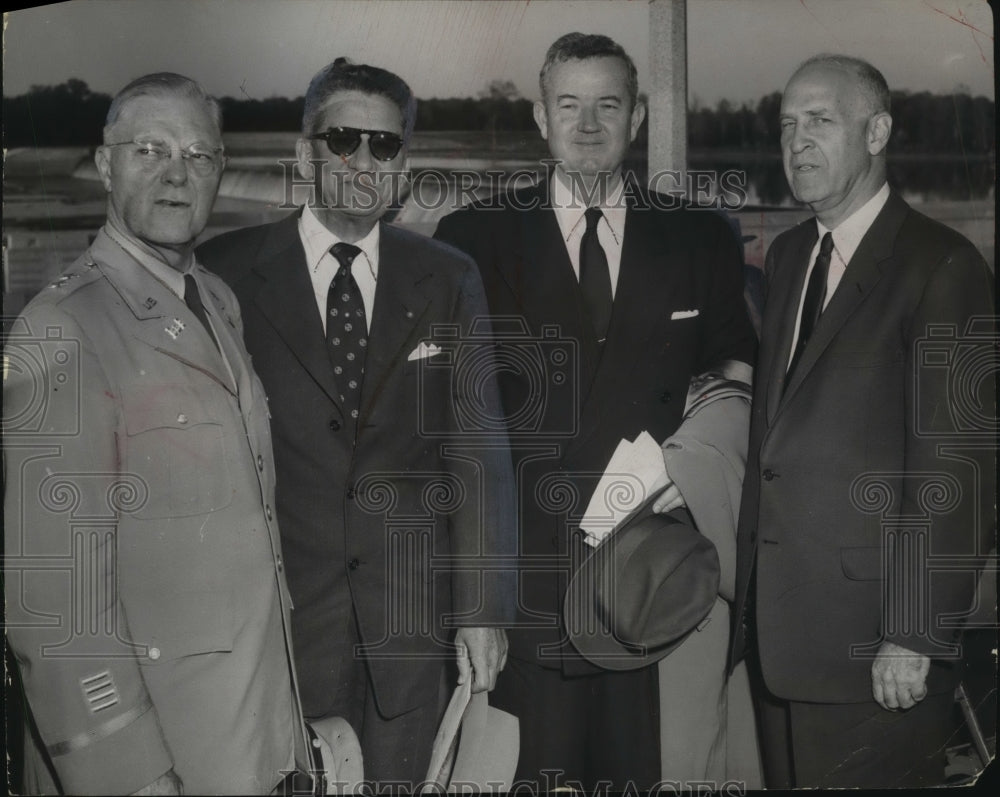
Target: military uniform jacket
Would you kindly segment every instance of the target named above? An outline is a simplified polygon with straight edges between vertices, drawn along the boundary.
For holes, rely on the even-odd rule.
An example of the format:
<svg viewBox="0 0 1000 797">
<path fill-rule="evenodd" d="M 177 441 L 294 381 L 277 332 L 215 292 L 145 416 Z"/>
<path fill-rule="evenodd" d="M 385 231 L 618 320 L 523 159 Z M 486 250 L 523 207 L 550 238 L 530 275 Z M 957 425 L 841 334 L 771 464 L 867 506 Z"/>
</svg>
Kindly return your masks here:
<svg viewBox="0 0 1000 797">
<path fill-rule="evenodd" d="M 5 506 L 7 635 L 20 667 L 31 712 L 63 791 L 70 793 L 127 793 L 139 789 L 173 767 L 188 793 L 267 793 L 294 764 L 294 746 L 302 728 L 293 681 L 288 632 L 290 601 L 285 582 L 273 501 L 274 477 L 266 399 L 243 345 L 238 304 L 222 281 L 196 266 L 195 276 L 229 368 L 185 303 L 101 232 L 87 253 L 29 304 L 11 331 L 5 351 L 4 420 L 7 489 Z"/>
</svg>

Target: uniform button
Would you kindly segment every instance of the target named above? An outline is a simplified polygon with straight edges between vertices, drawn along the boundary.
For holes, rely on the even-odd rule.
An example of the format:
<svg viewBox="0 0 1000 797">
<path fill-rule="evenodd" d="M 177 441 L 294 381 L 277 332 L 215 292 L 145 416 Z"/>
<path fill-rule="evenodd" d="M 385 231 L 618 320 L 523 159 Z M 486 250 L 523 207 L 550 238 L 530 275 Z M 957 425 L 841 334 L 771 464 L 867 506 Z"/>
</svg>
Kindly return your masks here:
<svg viewBox="0 0 1000 797">
<path fill-rule="evenodd" d="M 770 481 L 774 479 L 777 475 L 774 471 L 768 468 L 763 471 L 762 475 L 765 481 Z"/>
<path fill-rule="evenodd" d="M 266 516 L 269 522 L 273 519 L 273 515 L 271 507 L 268 504 L 265 509 Z"/>
<path fill-rule="evenodd" d="M 182 413 L 177 416 L 177 422 L 180 424 L 186 424 L 188 421 L 188 417 L 184 414 Z"/>
<path fill-rule="evenodd" d="M 346 495 L 348 499 L 354 499 L 356 495 L 356 490 L 354 486 L 350 486 L 347 490 Z"/>
<path fill-rule="evenodd" d="M 149 658 L 153 660 L 157 660 L 161 657 L 161 652 L 159 648 L 155 647 L 150 647 L 148 653 Z"/>
<path fill-rule="evenodd" d="M 662 403 L 669 403 L 672 399 L 672 394 L 668 391 L 664 391 L 661 395 L 660 399 Z"/>
<path fill-rule="evenodd" d="M 329 424 L 330 430 L 335 432 L 341 430 L 341 423 L 336 419 L 332 419 Z"/>
<path fill-rule="evenodd" d="M 257 462 L 258 470 L 263 473 L 264 465 L 262 455 L 258 455 L 257 458 Z"/>
<path fill-rule="evenodd" d="M 352 558 L 348 564 L 349 569 L 353 571 L 358 569 L 360 566 L 360 561 L 356 558 Z"/>
</svg>

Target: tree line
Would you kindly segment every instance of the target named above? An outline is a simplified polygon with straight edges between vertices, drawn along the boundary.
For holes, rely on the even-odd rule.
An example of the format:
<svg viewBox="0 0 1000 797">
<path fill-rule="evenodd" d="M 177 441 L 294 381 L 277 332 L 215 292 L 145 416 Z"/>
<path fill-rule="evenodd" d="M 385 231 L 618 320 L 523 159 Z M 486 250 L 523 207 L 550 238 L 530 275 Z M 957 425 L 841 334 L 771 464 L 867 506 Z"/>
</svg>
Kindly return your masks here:
<svg viewBox="0 0 1000 797">
<path fill-rule="evenodd" d="M 993 100 L 963 92 L 946 95 L 897 91 L 892 93 L 892 113 L 894 121 L 890 149 L 895 154 L 986 155 L 992 152 L 996 135 Z M 99 140 L 111 96 L 91 91 L 83 80 L 72 79 L 55 86 L 34 86 L 24 94 L 3 98 L 4 147 L 92 145 Z M 702 107 L 696 100 L 688 112 L 688 138 L 691 148 L 739 152 L 773 153 L 778 151 L 780 92 L 773 92 L 752 103 L 735 104 L 723 99 L 714 107 Z M 511 81 L 493 81 L 478 97 L 420 100 L 415 128 L 422 131 L 534 131 L 531 101 L 519 96 Z M 227 131 L 292 131 L 299 128 L 304 98 L 241 99 L 225 96 L 220 99 Z"/>
</svg>

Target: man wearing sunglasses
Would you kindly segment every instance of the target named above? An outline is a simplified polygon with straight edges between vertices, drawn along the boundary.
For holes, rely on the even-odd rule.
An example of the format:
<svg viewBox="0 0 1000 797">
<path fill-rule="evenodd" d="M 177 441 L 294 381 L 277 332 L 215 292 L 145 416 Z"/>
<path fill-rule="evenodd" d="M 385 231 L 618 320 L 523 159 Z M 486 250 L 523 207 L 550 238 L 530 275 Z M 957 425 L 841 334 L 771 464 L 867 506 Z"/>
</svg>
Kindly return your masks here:
<svg viewBox="0 0 1000 797">
<path fill-rule="evenodd" d="M 498 391 L 489 367 L 472 394 L 459 378 L 455 357 L 487 352 L 488 333 L 464 344 L 474 319 L 487 313 L 476 265 L 452 248 L 380 221 L 398 188 L 415 116 L 415 100 L 406 82 L 388 71 L 339 59 L 315 75 L 305 96 L 303 134 L 297 144 L 297 169 L 315 189 L 309 203 L 280 222 L 222 235 L 200 247 L 197 254 L 235 289 L 243 311 L 246 342 L 268 393 L 278 472 L 277 508 L 294 606 L 293 634 L 306 718 L 347 717 L 361 740 L 366 778 L 417 785 L 424 778 L 443 703 L 455 680 L 471 679 L 474 691 L 491 690 L 507 656 L 504 631 L 513 610 L 512 580 L 482 567 L 487 558 L 514 553 L 512 474 L 504 438 L 474 419 L 499 417 Z"/>
<path fill-rule="evenodd" d="M 106 222 L 85 254 L 31 302 L 13 325 L 4 350 L 5 567 L 7 637 L 18 661 L 34 729 L 25 764 L 24 793 L 109 794 L 266 794 L 311 758 L 294 686 L 289 617 L 290 607 L 274 510 L 274 468 L 265 395 L 244 347 L 237 300 L 223 281 L 195 263 L 193 243 L 207 223 L 224 168 L 219 107 L 195 82 L 179 75 L 161 72 L 134 80 L 112 102 L 95 163 L 108 195 Z"/>
</svg>

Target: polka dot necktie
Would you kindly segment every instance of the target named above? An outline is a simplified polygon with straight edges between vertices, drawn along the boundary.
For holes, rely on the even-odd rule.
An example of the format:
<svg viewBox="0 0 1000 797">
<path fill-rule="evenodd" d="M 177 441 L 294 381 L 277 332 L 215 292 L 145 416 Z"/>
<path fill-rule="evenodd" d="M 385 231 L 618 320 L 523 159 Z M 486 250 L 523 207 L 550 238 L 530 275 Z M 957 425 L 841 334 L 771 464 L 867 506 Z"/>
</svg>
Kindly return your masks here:
<svg viewBox="0 0 1000 797">
<path fill-rule="evenodd" d="M 358 286 L 351 272 L 352 264 L 361 251 L 357 246 L 341 242 L 333 245 L 330 251 L 341 265 L 332 281 L 327 298 L 326 334 L 328 350 L 342 406 L 349 422 L 356 425 L 358 417 L 367 343 L 367 327 L 364 315 L 364 306 Z"/>
</svg>

